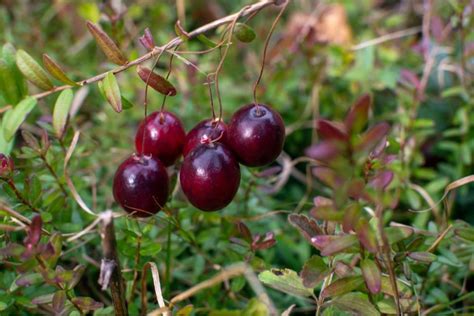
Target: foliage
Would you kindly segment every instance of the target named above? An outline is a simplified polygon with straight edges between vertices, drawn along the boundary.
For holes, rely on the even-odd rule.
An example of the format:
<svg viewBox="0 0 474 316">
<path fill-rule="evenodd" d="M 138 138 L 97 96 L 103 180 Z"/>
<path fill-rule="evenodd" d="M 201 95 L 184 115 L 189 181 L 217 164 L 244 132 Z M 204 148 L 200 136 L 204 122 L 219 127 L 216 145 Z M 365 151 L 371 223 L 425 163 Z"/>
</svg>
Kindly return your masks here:
<svg viewBox="0 0 474 316">
<path fill-rule="evenodd" d="M 473 313 L 474 217 L 472 209 L 474 93 L 474 5 L 467 0 L 410 2 L 378 1 L 290 1 L 267 46 L 265 40 L 284 0 L 204 33 L 196 34 L 191 30 L 242 9 L 249 1 L 136 1 L 125 4 L 119 1 L 4 1 L 0 6 L 0 159 L 0 314 L 12 315 L 48 314 L 57 315 L 114 315 L 111 270 L 121 267 L 129 315 L 144 313 L 165 306 L 179 315 L 264 315 L 273 313 L 333 315 L 436 314 Z M 111 186 L 116 167 L 133 152 L 133 135 L 144 114 L 165 107 L 179 116 L 189 131 L 197 122 L 210 117 L 221 104 L 225 121 L 238 108 L 253 101 L 253 84 L 257 80 L 265 50 L 263 82 L 255 88 L 259 102 L 269 104 L 284 117 L 287 136 L 284 151 L 273 165 L 261 168 L 242 168 L 241 187 L 233 202 L 222 211 L 210 213 L 197 210 L 186 201 L 177 182 L 178 167 L 169 167 L 173 190 L 166 208 L 151 218 L 139 219 L 126 215 L 113 200 Z M 115 250 L 119 260 L 108 260 Z M 113 222 L 105 216 L 114 210 Z M 179 47 L 163 45 L 180 41 Z"/>
</svg>

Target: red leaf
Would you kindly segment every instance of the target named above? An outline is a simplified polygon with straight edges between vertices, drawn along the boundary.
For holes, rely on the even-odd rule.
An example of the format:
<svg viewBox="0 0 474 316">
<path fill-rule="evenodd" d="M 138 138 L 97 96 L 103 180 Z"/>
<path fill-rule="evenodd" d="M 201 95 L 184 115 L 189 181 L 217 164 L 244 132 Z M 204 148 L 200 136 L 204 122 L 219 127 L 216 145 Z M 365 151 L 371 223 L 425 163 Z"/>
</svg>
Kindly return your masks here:
<svg viewBox="0 0 474 316">
<path fill-rule="evenodd" d="M 370 95 L 366 94 L 359 98 L 356 102 L 351 108 L 344 122 L 347 130 L 350 133 L 356 133 L 362 130 L 362 129 L 367 123 L 369 112 L 371 106 L 372 100 Z"/>
<path fill-rule="evenodd" d="M 319 143 L 312 145 L 305 150 L 305 154 L 309 157 L 318 160 L 326 162 L 336 157 L 340 154 L 340 149 L 336 142 L 329 141 L 323 141 Z"/>
<path fill-rule="evenodd" d="M 324 119 L 320 119 L 316 122 L 317 124 L 316 129 L 321 138 L 326 140 L 330 140 L 346 142 L 349 138 L 347 133 L 343 124 L 330 121 Z"/>
<path fill-rule="evenodd" d="M 369 181 L 369 186 L 370 186 L 378 190 L 383 190 L 392 182 L 394 175 L 395 174 L 391 171 L 386 170 L 378 173 Z"/>
<path fill-rule="evenodd" d="M 145 48 L 150 51 L 155 47 L 155 45 L 153 37 L 149 29 L 150 28 L 145 28 L 143 36 L 139 37 L 139 40 L 142 45 Z"/>
<path fill-rule="evenodd" d="M 41 237 L 42 221 L 41 216 L 39 215 L 35 215 L 37 216 L 34 216 L 28 230 L 27 237 L 24 242 L 26 246 L 31 247 L 37 245 Z"/>
<path fill-rule="evenodd" d="M 332 169 L 325 167 L 314 167 L 312 171 L 313 175 L 319 180 L 325 184 L 332 188 L 335 188 L 337 183 L 341 181 L 340 180 L 336 175 L 336 174 Z"/>
<path fill-rule="evenodd" d="M 361 150 L 372 150 L 388 133 L 390 129 L 390 125 L 386 122 L 382 122 L 377 124 L 367 131 L 362 137 L 359 143 L 356 147 L 356 150 L 360 151 Z"/>
<path fill-rule="evenodd" d="M 245 240 L 250 243 L 252 242 L 252 237 L 251 233 L 249 229 L 243 222 L 239 221 L 236 223 L 237 229 L 240 234 L 244 239 Z"/>
</svg>

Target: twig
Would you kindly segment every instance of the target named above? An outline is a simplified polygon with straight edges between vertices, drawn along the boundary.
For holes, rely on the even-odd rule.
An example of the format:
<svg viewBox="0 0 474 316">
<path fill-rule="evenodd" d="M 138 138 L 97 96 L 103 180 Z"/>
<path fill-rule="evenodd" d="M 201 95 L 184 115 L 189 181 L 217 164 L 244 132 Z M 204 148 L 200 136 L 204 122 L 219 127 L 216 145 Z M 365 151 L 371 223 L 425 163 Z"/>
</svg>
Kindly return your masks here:
<svg viewBox="0 0 474 316">
<path fill-rule="evenodd" d="M 108 72 L 115 74 L 122 72 L 132 67 L 143 63 L 159 54 L 164 50 L 173 48 L 183 43 L 183 39 L 176 37 L 166 44 L 160 47 L 156 47 L 151 51 L 140 57 L 124 65 L 118 67 L 110 71 L 105 72 L 84 80 L 78 82 L 79 85 L 83 86 L 100 81 L 100 80 L 104 79 Z M 247 7 L 248 8 L 241 12 L 229 15 L 202 26 L 196 29 L 188 34 L 190 39 L 207 32 L 220 26 L 234 21 L 238 15 L 245 16 L 249 15 L 263 8 L 274 4 L 276 0 L 263 0 Z M 71 85 L 56 86 L 52 89 L 31 96 L 37 99 L 40 99 L 60 91 L 73 88 Z"/>
<path fill-rule="evenodd" d="M 17 188 L 14 182 L 10 177 L 9 179 L 5 180 L 4 180 L 8 186 L 12 189 L 15 195 L 20 202 L 32 210 L 33 212 L 40 213 L 39 209 L 33 206 L 23 195 Z"/>
<path fill-rule="evenodd" d="M 410 28 L 404 30 L 398 31 L 392 33 L 386 34 L 377 38 L 366 41 L 358 44 L 352 47 L 352 50 L 358 50 L 383 43 L 389 41 L 400 38 L 408 36 L 415 35 L 421 32 L 422 30 L 421 26 L 418 26 Z"/>
<path fill-rule="evenodd" d="M 110 285 L 111 294 L 114 307 L 115 315 L 122 316 L 128 315 L 127 302 L 125 296 L 125 285 L 122 277 L 120 263 L 116 247 L 117 247 L 114 229 L 113 218 L 113 212 L 109 210 L 100 215 L 103 224 L 101 233 L 104 256 L 102 260 L 99 283 L 104 291 Z"/>
<path fill-rule="evenodd" d="M 142 306 L 141 315 L 146 315 L 147 305 L 146 295 L 147 291 L 146 282 L 146 274 L 148 267 L 152 274 L 153 282 L 155 291 L 155 295 L 160 308 L 163 311 L 158 314 L 170 315 L 164 301 L 161 288 L 161 284 L 158 269 L 155 263 L 151 262 L 147 262 L 143 267 L 142 276 L 142 287 L 141 294 Z"/>
</svg>

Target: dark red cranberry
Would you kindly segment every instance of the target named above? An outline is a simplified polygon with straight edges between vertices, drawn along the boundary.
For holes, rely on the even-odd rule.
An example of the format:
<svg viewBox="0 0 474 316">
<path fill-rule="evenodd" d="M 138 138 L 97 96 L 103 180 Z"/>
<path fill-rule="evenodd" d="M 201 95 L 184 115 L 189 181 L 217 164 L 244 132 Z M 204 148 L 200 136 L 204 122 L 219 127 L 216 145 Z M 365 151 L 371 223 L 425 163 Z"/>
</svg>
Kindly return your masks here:
<svg viewBox="0 0 474 316">
<path fill-rule="evenodd" d="M 175 163 L 182 153 L 185 137 L 185 132 L 181 122 L 175 115 L 167 111 L 159 111 L 151 114 L 142 121 L 138 129 L 135 139 L 135 144 L 138 154 L 152 155 L 156 158 L 160 159 L 167 167 Z"/>
<path fill-rule="evenodd" d="M 201 144 L 203 137 L 211 141 L 218 139 L 218 142 L 225 144 L 226 132 L 227 127 L 225 123 L 220 120 L 218 121 L 208 120 L 204 120 L 197 124 L 186 136 L 185 142 L 183 150 L 183 156 L 185 157 L 196 147 Z"/>
<path fill-rule="evenodd" d="M 133 155 L 120 165 L 116 172 L 113 185 L 113 192 L 115 200 L 129 213 L 138 217 L 147 217 L 155 214 L 162 209 L 168 198 L 169 192 L 169 180 L 166 168 L 161 161 L 151 156 L 137 155 Z"/>
<path fill-rule="evenodd" d="M 12 158 L 7 156 L 3 154 L 0 154 L 0 178 L 8 178 L 12 175 L 14 168 L 14 164 Z"/>
<path fill-rule="evenodd" d="M 227 143 L 236 155 L 240 163 L 249 167 L 263 166 L 271 163 L 278 157 L 282 150 L 285 138 L 285 129 L 283 121 L 279 113 L 270 108 L 269 106 L 262 104 L 257 105 L 253 104 L 249 104 L 238 110 L 233 116 L 227 130 Z"/>
<path fill-rule="evenodd" d="M 180 182 L 184 193 L 192 205 L 204 211 L 215 211 L 223 208 L 231 202 L 235 195 L 239 187 L 240 181 L 240 168 L 231 151 L 226 148 L 225 145 L 218 143 L 207 143 L 198 146 L 185 157 L 180 172 Z"/>
</svg>

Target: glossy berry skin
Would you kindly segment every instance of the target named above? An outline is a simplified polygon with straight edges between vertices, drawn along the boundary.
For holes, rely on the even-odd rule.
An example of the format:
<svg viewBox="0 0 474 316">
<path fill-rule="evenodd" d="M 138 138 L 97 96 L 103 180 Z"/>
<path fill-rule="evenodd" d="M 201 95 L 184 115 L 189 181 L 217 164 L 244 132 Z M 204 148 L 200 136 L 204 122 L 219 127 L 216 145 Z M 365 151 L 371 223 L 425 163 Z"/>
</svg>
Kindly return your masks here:
<svg viewBox="0 0 474 316">
<path fill-rule="evenodd" d="M 152 155 L 160 160 L 167 166 L 174 164 L 177 159 L 181 156 L 185 138 L 185 132 L 181 121 L 173 113 L 166 111 L 157 111 L 146 117 L 139 126 L 135 139 L 135 143 L 136 149 L 139 154 Z"/>
<path fill-rule="evenodd" d="M 136 217 L 149 217 L 161 210 L 168 198 L 169 192 L 169 180 L 166 168 L 159 160 L 151 156 L 136 155 L 132 155 L 119 166 L 114 177 L 113 190 L 115 201 L 121 205 L 124 210 Z"/>
<path fill-rule="evenodd" d="M 180 174 L 180 180 L 182 189 L 191 204 L 197 208 L 204 211 L 215 211 L 223 208 L 231 202 L 239 188 L 240 180 L 240 168 L 231 151 L 222 144 L 218 143 L 212 143 L 208 144 L 202 144 L 197 147 L 186 156 L 181 167 Z"/>
<path fill-rule="evenodd" d="M 227 127 L 225 123 L 220 120 L 218 121 L 208 120 L 204 120 L 197 124 L 186 136 L 185 142 L 183 150 L 183 156 L 185 157 L 195 148 L 202 143 L 201 141 L 204 137 L 212 141 L 219 139 L 218 142 L 225 144 L 226 142 L 226 133 Z"/>
<path fill-rule="evenodd" d="M 285 129 L 283 121 L 279 113 L 270 108 L 269 106 L 262 104 L 257 105 L 253 104 L 249 104 L 239 109 L 233 116 L 229 124 L 227 132 L 227 143 L 233 151 L 241 164 L 251 167 L 263 166 L 271 163 L 278 157 L 282 150 L 285 138 Z"/>
</svg>

